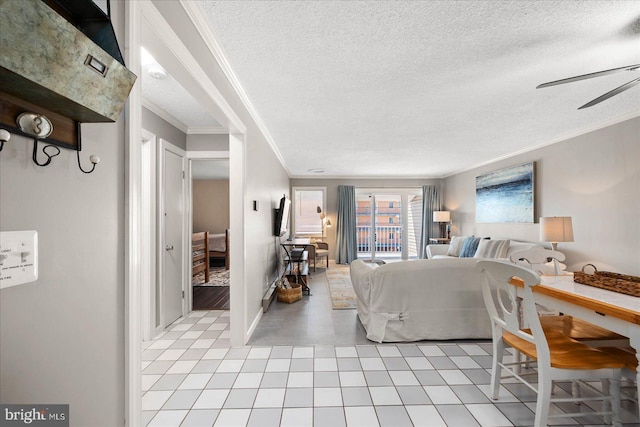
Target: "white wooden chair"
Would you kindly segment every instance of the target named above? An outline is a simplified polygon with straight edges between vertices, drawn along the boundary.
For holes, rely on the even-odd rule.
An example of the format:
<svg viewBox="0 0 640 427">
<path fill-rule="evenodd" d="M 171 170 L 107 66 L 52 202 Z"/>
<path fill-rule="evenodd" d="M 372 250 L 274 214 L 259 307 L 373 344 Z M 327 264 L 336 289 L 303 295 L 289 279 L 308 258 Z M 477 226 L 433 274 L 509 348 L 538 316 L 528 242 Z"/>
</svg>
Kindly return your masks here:
<svg viewBox="0 0 640 427">
<path fill-rule="evenodd" d="M 570 338 L 558 331 L 543 331 L 535 305 L 532 288 L 539 283 L 539 276 L 531 270 L 505 262 L 486 260 L 482 260 L 477 263 L 477 267 L 483 274 L 483 297 L 492 321 L 493 351 L 491 386 L 491 398 L 498 399 L 501 380 L 514 377 L 538 393 L 536 405 L 534 427 L 546 426 L 550 417 L 573 417 L 591 415 L 602 415 L 612 420 L 614 426 L 620 426 L 620 385 L 621 371 L 625 364 L 613 355 L 588 346 Z M 610 379 L 609 396 L 551 399 L 553 381 L 594 380 L 605 380 Z M 554 402 L 573 402 L 587 400 L 603 400 L 603 410 L 596 412 L 581 412 L 570 414 L 550 415 L 550 405 Z M 503 362 L 505 346 L 510 346 L 535 362 L 535 371 L 527 373 L 519 373 L 513 368 L 528 362 L 515 361 L 511 363 Z M 524 287 L 522 300 L 523 316 L 518 313 L 516 286 Z M 524 377 L 537 374 L 537 386 Z M 508 375 L 502 376 L 503 369 Z"/>
</svg>

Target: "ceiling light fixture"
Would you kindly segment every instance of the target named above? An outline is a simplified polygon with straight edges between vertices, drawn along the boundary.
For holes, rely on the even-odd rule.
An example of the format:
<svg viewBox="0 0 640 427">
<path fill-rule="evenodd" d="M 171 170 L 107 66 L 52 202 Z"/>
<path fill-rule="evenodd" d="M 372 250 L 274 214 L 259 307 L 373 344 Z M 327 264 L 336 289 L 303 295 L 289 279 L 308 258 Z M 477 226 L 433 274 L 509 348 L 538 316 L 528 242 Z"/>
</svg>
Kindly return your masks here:
<svg viewBox="0 0 640 427">
<path fill-rule="evenodd" d="M 325 171 L 325 169 L 323 168 L 312 168 L 307 170 L 309 171 L 307 172 L 318 173 L 324 173 Z"/>
<path fill-rule="evenodd" d="M 163 68 L 157 65 L 155 66 L 151 66 L 147 71 L 149 75 L 153 78 L 160 80 L 167 78 L 168 74 Z"/>
</svg>

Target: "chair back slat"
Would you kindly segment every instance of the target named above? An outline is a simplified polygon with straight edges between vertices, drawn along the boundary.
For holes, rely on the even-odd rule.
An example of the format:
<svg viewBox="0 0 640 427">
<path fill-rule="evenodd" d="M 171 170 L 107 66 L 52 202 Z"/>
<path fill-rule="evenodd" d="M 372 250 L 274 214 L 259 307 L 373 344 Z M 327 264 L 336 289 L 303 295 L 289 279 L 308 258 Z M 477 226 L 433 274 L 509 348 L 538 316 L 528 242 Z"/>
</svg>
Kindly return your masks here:
<svg viewBox="0 0 640 427">
<path fill-rule="evenodd" d="M 491 318 L 495 325 L 535 345 L 539 358 L 548 360 L 549 350 L 538 316 L 531 288 L 540 282 L 539 276 L 532 271 L 520 266 L 500 261 L 482 260 L 477 263 L 477 267 L 483 274 L 483 297 Z M 524 297 L 522 302 L 523 316 L 520 315 L 516 286 L 510 282 L 515 277 L 524 284 Z M 524 332 L 525 326 L 530 329 L 531 333 Z M 502 334 L 502 330 L 497 330 L 496 333 Z"/>
</svg>

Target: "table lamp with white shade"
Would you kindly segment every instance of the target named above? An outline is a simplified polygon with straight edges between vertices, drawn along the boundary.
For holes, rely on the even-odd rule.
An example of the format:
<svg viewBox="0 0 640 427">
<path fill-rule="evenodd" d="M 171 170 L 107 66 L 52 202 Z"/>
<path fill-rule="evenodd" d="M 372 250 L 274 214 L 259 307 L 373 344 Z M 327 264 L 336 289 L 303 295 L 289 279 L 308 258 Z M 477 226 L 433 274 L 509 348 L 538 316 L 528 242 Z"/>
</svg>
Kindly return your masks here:
<svg viewBox="0 0 640 427">
<path fill-rule="evenodd" d="M 540 240 L 544 242 L 550 242 L 554 251 L 557 251 L 557 246 L 559 242 L 573 242 L 574 240 L 572 222 L 572 217 L 540 217 L 539 221 L 540 223 Z M 558 274 L 558 261 L 554 258 L 554 269 L 556 277 Z"/>
<path fill-rule="evenodd" d="M 540 217 L 540 240 L 544 242 L 550 242 L 553 250 L 557 250 L 557 246 L 559 242 L 573 242 L 574 240 L 572 224 L 572 217 Z"/>
<path fill-rule="evenodd" d="M 434 211 L 433 214 L 433 222 L 440 223 L 442 229 L 442 223 L 446 223 L 446 233 L 447 234 L 442 237 L 450 238 L 450 231 L 449 224 L 451 220 L 450 211 Z"/>
</svg>

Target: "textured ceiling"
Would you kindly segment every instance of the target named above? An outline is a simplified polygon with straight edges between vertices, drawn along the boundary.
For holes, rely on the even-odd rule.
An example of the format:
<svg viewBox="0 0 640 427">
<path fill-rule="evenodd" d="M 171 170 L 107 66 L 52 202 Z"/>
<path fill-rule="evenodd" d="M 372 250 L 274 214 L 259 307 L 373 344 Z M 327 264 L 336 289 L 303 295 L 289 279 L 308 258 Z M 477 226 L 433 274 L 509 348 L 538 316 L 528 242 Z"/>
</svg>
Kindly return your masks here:
<svg viewBox="0 0 640 427">
<path fill-rule="evenodd" d="M 165 78 L 161 79 L 153 78 L 149 73 L 149 69 L 164 69 L 143 47 L 142 56 L 142 74 L 141 78 L 142 84 L 141 88 L 143 97 L 147 106 L 151 107 L 155 113 L 160 113 L 163 118 L 171 120 L 172 124 L 184 132 L 198 133 L 203 131 L 221 127 L 179 83 L 174 77 L 167 73 Z"/>
<path fill-rule="evenodd" d="M 640 85 L 594 107 L 578 111 L 582 104 L 640 75 L 640 71 L 622 73 L 536 91 L 537 84 L 574 75 L 640 63 L 640 1 L 436 1 L 414 2 L 382 1 L 203 1 L 198 2 L 242 87 L 264 123 L 293 176 L 320 176 L 307 170 L 314 168 L 325 169 L 324 176 L 439 177 L 462 171 L 487 162 L 604 126 L 640 111 Z"/>
</svg>

